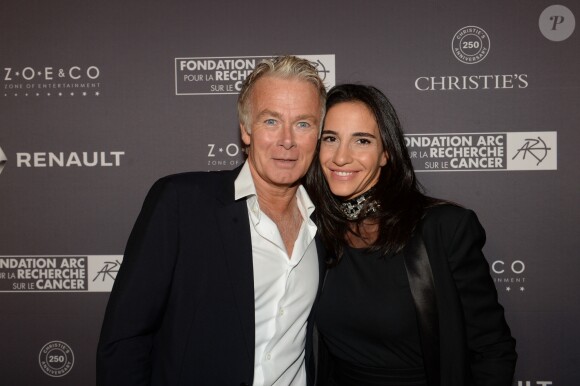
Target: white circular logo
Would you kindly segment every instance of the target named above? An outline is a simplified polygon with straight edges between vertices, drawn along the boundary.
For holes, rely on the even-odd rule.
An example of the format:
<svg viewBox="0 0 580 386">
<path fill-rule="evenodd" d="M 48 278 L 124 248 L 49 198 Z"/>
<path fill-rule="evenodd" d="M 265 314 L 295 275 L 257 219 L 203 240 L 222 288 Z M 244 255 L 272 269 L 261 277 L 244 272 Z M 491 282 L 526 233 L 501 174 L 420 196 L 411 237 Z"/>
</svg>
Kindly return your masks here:
<svg viewBox="0 0 580 386">
<path fill-rule="evenodd" d="M 70 372 L 74 364 L 74 355 L 72 349 L 65 343 L 61 341 L 53 341 L 44 345 L 40 351 L 39 356 L 39 364 L 42 370 L 48 375 L 52 377 L 62 377 Z"/>
<path fill-rule="evenodd" d="M 452 41 L 452 49 L 453 53 L 458 60 L 466 64 L 474 64 L 483 61 L 488 54 L 490 49 L 490 42 L 488 34 L 481 28 L 476 26 L 467 26 L 458 30 L 454 35 Z"/>
<path fill-rule="evenodd" d="M 544 37 L 552 41 L 562 41 L 571 36 L 575 28 L 575 18 L 572 12 L 567 7 L 560 5 L 553 5 L 546 8 L 541 14 L 539 18 L 539 28 Z"/>
</svg>

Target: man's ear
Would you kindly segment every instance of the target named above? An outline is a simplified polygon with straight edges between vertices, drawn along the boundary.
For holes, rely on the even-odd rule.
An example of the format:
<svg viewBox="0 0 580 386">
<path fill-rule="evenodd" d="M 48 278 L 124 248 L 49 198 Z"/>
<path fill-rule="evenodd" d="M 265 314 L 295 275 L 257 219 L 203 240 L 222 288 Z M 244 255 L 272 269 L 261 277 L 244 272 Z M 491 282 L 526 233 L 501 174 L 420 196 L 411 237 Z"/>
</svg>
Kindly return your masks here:
<svg viewBox="0 0 580 386">
<path fill-rule="evenodd" d="M 251 136 L 245 124 L 241 123 L 240 124 L 241 138 L 244 144 L 248 146 L 250 145 L 251 140 Z"/>
</svg>

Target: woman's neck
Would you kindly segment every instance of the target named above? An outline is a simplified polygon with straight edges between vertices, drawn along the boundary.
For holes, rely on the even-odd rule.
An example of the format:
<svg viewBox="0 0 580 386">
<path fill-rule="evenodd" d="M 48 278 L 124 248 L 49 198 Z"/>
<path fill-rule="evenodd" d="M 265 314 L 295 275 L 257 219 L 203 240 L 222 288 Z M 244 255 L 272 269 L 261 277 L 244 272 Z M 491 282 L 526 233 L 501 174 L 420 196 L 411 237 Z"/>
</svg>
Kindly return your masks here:
<svg viewBox="0 0 580 386">
<path fill-rule="evenodd" d="M 375 193 L 375 189 L 374 187 L 369 190 L 353 198 L 347 200 L 343 200 L 339 207 L 345 218 L 351 221 L 360 220 L 370 214 L 379 211 L 380 205 L 377 200 L 373 197 Z"/>
</svg>

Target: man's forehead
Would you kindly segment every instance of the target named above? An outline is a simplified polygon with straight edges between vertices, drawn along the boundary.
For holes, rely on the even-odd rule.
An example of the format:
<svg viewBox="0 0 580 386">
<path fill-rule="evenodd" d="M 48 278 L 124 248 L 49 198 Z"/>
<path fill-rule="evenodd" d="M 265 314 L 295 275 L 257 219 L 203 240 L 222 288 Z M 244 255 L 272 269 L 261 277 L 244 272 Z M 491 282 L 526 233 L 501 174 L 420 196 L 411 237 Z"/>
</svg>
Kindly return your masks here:
<svg viewBox="0 0 580 386">
<path fill-rule="evenodd" d="M 284 76 L 269 75 L 265 75 L 254 82 L 254 86 L 252 92 L 257 90 L 278 88 L 282 90 L 289 88 L 296 88 L 311 89 L 319 97 L 319 92 L 315 84 L 303 78 L 295 76 L 286 77 Z"/>
<path fill-rule="evenodd" d="M 250 99 L 255 105 L 262 104 L 270 104 L 270 102 L 283 101 L 287 101 L 298 102 L 305 101 L 305 98 L 313 98 L 317 102 L 311 101 L 317 105 L 320 104 L 320 96 L 315 86 L 311 83 L 305 80 L 297 78 L 290 78 L 290 79 L 274 77 L 260 78 L 253 87 Z"/>
</svg>

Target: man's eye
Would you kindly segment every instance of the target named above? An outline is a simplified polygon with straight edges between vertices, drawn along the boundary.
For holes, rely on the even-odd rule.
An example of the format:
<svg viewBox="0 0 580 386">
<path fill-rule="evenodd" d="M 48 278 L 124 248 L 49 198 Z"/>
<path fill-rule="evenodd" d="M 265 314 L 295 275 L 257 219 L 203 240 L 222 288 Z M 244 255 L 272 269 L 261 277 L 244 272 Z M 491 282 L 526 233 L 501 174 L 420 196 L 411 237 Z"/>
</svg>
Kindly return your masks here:
<svg viewBox="0 0 580 386">
<path fill-rule="evenodd" d="M 300 122 L 296 125 L 300 128 L 309 128 L 310 126 L 311 125 L 307 122 Z"/>
<path fill-rule="evenodd" d="M 276 124 L 276 120 L 274 119 L 267 119 L 263 122 L 267 125 L 274 125 Z"/>
</svg>

